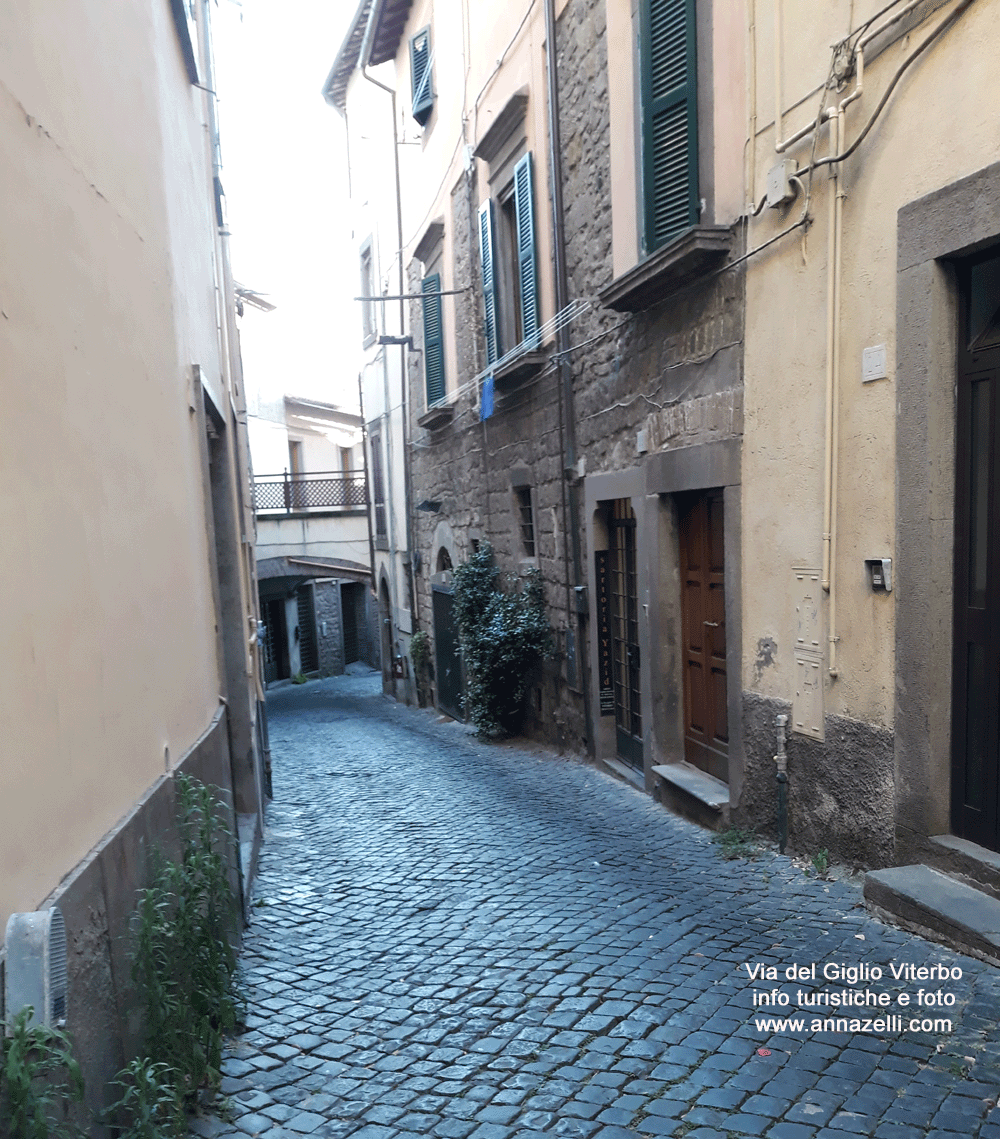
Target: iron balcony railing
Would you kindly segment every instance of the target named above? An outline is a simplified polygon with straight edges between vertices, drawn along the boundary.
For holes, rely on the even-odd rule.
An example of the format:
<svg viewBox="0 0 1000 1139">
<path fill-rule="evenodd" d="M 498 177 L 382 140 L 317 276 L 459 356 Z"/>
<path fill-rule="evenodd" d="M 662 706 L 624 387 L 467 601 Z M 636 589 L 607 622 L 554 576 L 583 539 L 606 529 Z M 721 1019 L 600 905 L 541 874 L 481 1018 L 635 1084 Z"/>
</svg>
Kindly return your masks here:
<svg viewBox="0 0 1000 1139">
<path fill-rule="evenodd" d="M 367 490 L 364 471 L 291 473 L 287 471 L 281 474 L 256 476 L 253 481 L 254 508 L 257 513 L 313 511 L 334 509 L 367 508 Z"/>
</svg>

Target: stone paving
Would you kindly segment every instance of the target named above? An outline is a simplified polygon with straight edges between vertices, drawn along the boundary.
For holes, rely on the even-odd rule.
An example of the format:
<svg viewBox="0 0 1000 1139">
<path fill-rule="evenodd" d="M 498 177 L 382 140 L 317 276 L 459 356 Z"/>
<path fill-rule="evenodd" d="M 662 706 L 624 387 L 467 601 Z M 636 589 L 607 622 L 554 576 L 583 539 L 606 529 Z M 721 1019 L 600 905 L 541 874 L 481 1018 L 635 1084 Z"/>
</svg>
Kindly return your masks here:
<svg viewBox="0 0 1000 1139">
<path fill-rule="evenodd" d="M 771 851 L 751 860 L 724 860 L 710 836 L 631 788 L 583 763 L 520 746 L 483 744 L 458 725 L 384 699 L 375 676 L 334 678 L 276 692 L 269 701 L 275 793 L 243 957 L 250 1007 L 247 1030 L 228 1050 L 220 1114 L 193 1120 L 197 1135 L 382 1139 L 496 1139 L 544 1134 L 609 1139 L 643 1136 L 909 1139 L 1000 1138 L 999 971 L 878 922 L 863 910 L 859 881 L 820 881 Z M 838 993 L 845 988 L 891 993 L 890 1010 L 796 1009 L 797 991 Z M 898 993 L 921 989 L 955 995 L 954 1007 L 919 1008 L 919 1017 L 949 1017 L 953 1031 L 908 1031 L 911 1011 L 896 1004 Z M 884 1017 L 887 1011 L 901 1019 L 863 1031 L 810 1031 L 812 1017 Z M 904 963 L 962 969 L 962 979 L 896 982 L 888 967 Z M 881 967 L 886 978 L 845 985 L 822 981 L 823 964 Z M 790 993 L 792 1006 L 753 1007 L 754 991 Z M 786 967 L 816 962 L 818 981 L 788 982 Z M 804 1029 L 755 1026 L 762 1017 L 805 1016 Z M 775 967 L 778 979 L 751 981 L 744 963 Z"/>
</svg>

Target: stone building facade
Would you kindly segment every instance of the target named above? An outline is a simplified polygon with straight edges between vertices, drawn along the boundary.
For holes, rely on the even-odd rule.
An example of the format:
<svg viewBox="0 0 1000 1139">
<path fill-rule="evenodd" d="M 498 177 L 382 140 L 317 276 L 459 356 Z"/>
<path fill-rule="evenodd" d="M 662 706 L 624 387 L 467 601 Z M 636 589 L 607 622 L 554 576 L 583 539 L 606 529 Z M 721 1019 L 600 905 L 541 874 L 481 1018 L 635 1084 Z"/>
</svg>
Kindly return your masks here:
<svg viewBox="0 0 1000 1139">
<path fill-rule="evenodd" d="M 958 3 L 835 5 L 817 15 L 715 0 L 551 0 L 524 10 L 452 0 L 370 0 L 358 10 L 346 90 L 370 64 L 396 99 L 393 142 L 401 168 L 399 291 L 407 298 L 405 421 L 414 620 L 435 641 L 437 706 L 461 716 L 461 668 L 448 618 L 451 571 L 479 541 L 491 542 L 502 572 L 539 568 L 558 649 L 534 678 L 526 730 L 574 750 L 700 820 L 777 828 L 779 773 L 787 778 L 787 833 L 792 846 L 874 866 L 943 845 L 1000 847 L 1000 714 L 995 713 L 1000 640 L 978 633 L 981 608 L 1000 614 L 991 559 L 1000 544 L 986 522 L 1000 488 L 973 404 L 1000 352 L 1000 319 L 989 309 L 1000 273 L 992 178 L 1000 156 L 975 91 L 994 82 L 979 47 L 997 30 L 995 8 Z M 537 323 L 527 335 L 511 318 L 508 257 L 524 258 L 519 221 L 531 236 Z M 958 124 L 920 114 L 960 77 Z M 924 161 L 923 133 L 935 139 L 934 162 Z M 387 210 L 381 245 L 394 233 Z"/>
</svg>

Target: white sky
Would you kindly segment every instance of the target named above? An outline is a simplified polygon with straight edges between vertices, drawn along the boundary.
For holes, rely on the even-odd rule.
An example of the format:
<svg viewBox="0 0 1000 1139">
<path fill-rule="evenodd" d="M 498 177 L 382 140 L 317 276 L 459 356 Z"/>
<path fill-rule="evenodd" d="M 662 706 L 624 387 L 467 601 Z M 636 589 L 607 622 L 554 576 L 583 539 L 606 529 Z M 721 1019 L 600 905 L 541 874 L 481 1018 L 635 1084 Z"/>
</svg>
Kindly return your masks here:
<svg viewBox="0 0 1000 1139">
<path fill-rule="evenodd" d="M 248 308 L 242 324 L 243 358 L 248 397 L 255 388 L 272 397 L 285 393 L 307 396 L 354 409 L 358 399 L 354 354 L 343 350 L 356 339 L 352 297 L 357 293 L 351 242 L 343 120 L 322 98 L 321 89 L 356 8 L 356 0 L 219 0 L 212 12 L 222 154 L 234 278 L 279 306 L 268 315 Z"/>
</svg>

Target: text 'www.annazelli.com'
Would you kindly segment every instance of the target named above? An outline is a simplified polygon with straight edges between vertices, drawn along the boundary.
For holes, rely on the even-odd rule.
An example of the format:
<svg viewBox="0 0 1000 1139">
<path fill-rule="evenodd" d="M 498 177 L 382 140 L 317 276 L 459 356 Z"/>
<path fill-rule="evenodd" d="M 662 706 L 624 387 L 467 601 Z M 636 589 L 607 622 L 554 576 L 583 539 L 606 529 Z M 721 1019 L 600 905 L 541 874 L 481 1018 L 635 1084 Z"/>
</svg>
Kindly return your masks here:
<svg viewBox="0 0 1000 1139">
<path fill-rule="evenodd" d="M 953 1020 L 935 1015 L 940 1010 L 956 1006 L 957 996 L 950 988 L 938 987 L 933 983 L 961 981 L 962 968 L 943 964 L 919 965 L 908 963 L 890 964 L 885 971 L 875 964 L 813 963 L 783 965 L 743 964 L 750 982 L 780 982 L 774 988 L 752 987 L 751 998 L 754 1008 L 823 1011 L 822 1016 L 755 1017 L 754 1024 L 758 1031 L 771 1034 L 862 1033 L 886 1034 L 917 1033 L 950 1034 L 953 1030 Z M 884 980 L 907 983 L 908 988 L 891 991 L 875 987 Z M 804 982 L 808 987 L 783 987 L 780 981 Z"/>
<path fill-rule="evenodd" d="M 784 1019 L 754 1018 L 755 1030 L 772 1035 L 781 1035 L 805 1033 L 870 1033 L 882 1035 L 915 1032 L 946 1034 L 952 1033 L 952 1020 L 944 1018 L 907 1018 L 891 1015 L 881 1018 L 866 1019 L 832 1018 L 792 1018 Z"/>
</svg>

